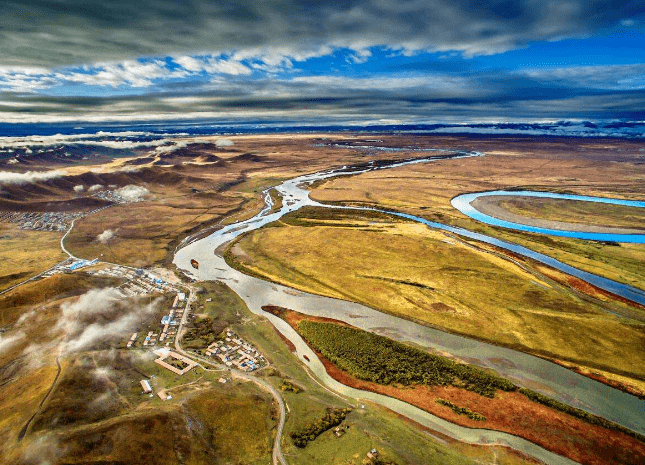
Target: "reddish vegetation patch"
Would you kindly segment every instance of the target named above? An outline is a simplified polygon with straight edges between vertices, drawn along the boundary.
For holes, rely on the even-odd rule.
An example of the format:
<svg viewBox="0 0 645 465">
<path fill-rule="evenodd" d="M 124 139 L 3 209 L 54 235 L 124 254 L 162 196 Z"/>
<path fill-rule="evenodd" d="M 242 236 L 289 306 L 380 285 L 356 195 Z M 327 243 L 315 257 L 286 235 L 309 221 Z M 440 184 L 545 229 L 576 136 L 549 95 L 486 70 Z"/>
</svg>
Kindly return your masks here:
<svg viewBox="0 0 645 465">
<path fill-rule="evenodd" d="M 498 392 L 493 400 L 472 392 L 450 386 L 404 386 L 382 385 L 358 379 L 341 370 L 314 350 L 324 365 L 328 374 L 341 383 L 351 387 L 374 392 L 399 399 L 459 425 L 474 428 L 483 428 L 501 431 L 522 437 L 544 448 L 583 464 L 598 465 L 610 463 L 639 464 L 645 463 L 645 444 L 625 434 L 589 424 L 576 418 L 532 401 L 518 392 Z M 299 322 L 303 320 L 331 322 L 346 325 L 342 322 L 327 318 L 312 317 L 290 310 L 278 307 L 264 308 L 282 318 L 296 329 Z M 465 407 L 486 417 L 484 422 L 476 421 L 455 413 L 450 408 L 436 403 L 437 398 L 448 400 L 461 407 Z"/>
<path fill-rule="evenodd" d="M 639 309 L 645 310 L 645 306 L 599 288 L 580 279 L 572 276 L 566 276 L 566 284 L 577 290 L 592 296 L 604 296 L 632 306 Z M 554 279 L 562 283 L 562 279 L 552 278 Z"/>
<path fill-rule="evenodd" d="M 262 310 L 272 314 L 284 320 L 296 329 L 301 320 L 305 319 L 309 321 L 328 323 L 333 323 L 342 326 L 358 329 L 353 326 L 341 321 L 330 318 L 307 315 L 285 308 L 276 306 L 262 306 Z"/>
<path fill-rule="evenodd" d="M 275 330 L 277 334 L 280 338 L 287 346 L 292 353 L 296 351 L 296 348 L 294 344 L 279 331 L 276 328 Z"/>
<path fill-rule="evenodd" d="M 645 392 L 642 391 L 632 386 L 608 378 L 597 372 L 591 372 L 581 368 L 581 367 L 556 359 L 549 359 L 554 363 L 566 368 L 574 371 L 579 374 L 590 378 L 600 382 L 637 397 L 641 399 L 645 399 Z"/>
<path fill-rule="evenodd" d="M 445 312 L 454 312 L 455 310 L 454 308 L 442 302 L 437 302 L 430 305 L 430 306 L 434 311 Z"/>
</svg>

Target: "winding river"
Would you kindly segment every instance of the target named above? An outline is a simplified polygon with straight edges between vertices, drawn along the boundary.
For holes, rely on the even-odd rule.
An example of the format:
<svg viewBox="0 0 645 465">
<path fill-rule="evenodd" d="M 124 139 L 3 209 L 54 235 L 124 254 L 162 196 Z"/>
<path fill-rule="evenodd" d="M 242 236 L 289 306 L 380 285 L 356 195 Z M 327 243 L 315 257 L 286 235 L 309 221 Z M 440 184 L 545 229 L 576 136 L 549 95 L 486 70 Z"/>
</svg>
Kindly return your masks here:
<svg viewBox="0 0 645 465">
<path fill-rule="evenodd" d="M 283 204 L 279 211 L 272 211 L 272 201 L 268 191 L 264 193 L 266 207 L 253 218 L 227 226 L 202 239 L 187 244 L 176 252 L 173 262 L 186 274 L 199 280 L 219 280 L 224 282 L 242 298 L 251 311 L 266 318 L 295 345 L 297 355 L 325 385 L 342 394 L 357 399 L 368 399 L 412 419 L 421 424 L 464 442 L 482 444 L 499 444 L 506 445 L 550 464 L 569 464 L 573 462 L 521 438 L 505 433 L 483 429 L 466 428 L 451 423 L 401 401 L 381 395 L 348 387 L 331 378 L 320 361 L 295 331 L 283 320 L 260 309 L 265 305 L 277 305 L 312 315 L 329 317 L 344 321 L 362 329 L 403 341 L 450 353 L 462 360 L 483 367 L 489 367 L 518 384 L 529 387 L 571 405 L 581 408 L 639 432 L 645 435 L 645 401 L 602 384 L 545 360 L 516 351 L 440 331 L 354 303 L 310 294 L 248 276 L 228 266 L 222 257 L 214 253 L 215 249 L 241 235 L 277 220 L 284 215 L 305 206 L 314 206 L 322 208 L 348 208 L 325 205 L 310 199 L 305 186 L 318 180 L 417 163 L 426 163 L 442 157 L 429 157 L 383 166 L 375 163 L 360 169 L 344 167 L 340 169 L 305 175 L 286 181 L 275 188 L 283 196 Z M 385 212 L 422 223 L 428 226 L 489 243 L 537 260 L 629 299 L 645 303 L 645 292 L 571 267 L 552 258 L 517 245 L 466 230 L 428 221 L 422 218 L 401 213 Z M 482 156 L 481 153 L 460 153 L 454 157 Z M 197 270 L 190 265 L 191 258 L 200 262 Z"/>
<path fill-rule="evenodd" d="M 487 192 L 463 194 L 451 199 L 452 206 L 464 214 L 478 221 L 491 225 L 516 230 L 564 237 L 598 241 L 607 241 L 631 243 L 645 243 L 645 234 L 625 234 L 575 231 L 546 228 L 518 223 L 505 220 L 488 215 L 480 211 L 471 204 L 476 200 L 485 197 L 506 196 L 529 197 L 592 202 L 641 208 L 645 208 L 645 201 L 637 201 L 609 198 L 545 192 L 527 191 L 487 191 Z"/>
</svg>

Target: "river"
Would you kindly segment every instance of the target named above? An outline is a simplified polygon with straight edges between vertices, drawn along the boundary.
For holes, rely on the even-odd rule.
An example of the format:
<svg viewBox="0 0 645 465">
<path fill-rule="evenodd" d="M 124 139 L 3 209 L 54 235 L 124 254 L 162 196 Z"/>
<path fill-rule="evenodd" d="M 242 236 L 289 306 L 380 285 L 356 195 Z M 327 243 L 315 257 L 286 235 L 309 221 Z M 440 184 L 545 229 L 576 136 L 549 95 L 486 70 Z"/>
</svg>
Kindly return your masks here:
<svg viewBox="0 0 645 465">
<path fill-rule="evenodd" d="M 564 237 L 598 241 L 607 241 L 645 244 L 645 234 L 625 234 L 590 232 L 545 228 L 513 222 L 490 216 L 476 209 L 472 204 L 476 199 L 483 197 L 505 196 L 532 197 L 590 202 L 609 204 L 640 208 L 645 208 L 645 201 L 636 201 L 610 198 L 531 191 L 489 191 L 477 193 L 470 193 L 457 196 L 451 200 L 452 206 L 464 214 L 483 223 L 499 227 L 528 232 Z"/>
<path fill-rule="evenodd" d="M 284 182 L 275 188 L 283 196 L 283 204 L 279 211 L 272 212 L 272 203 L 268 192 L 263 193 L 267 207 L 253 218 L 227 226 L 202 239 L 189 243 L 177 251 L 173 261 L 184 273 L 198 280 L 219 280 L 224 282 L 242 298 L 251 311 L 266 318 L 295 345 L 298 358 L 309 367 L 323 383 L 339 393 L 355 398 L 369 399 L 420 423 L 464 442 L 489 444 L 494 443 L 504 444 L 551 464 L 568 464 L 572 462 L 523 439 L 509 434 L 483 429 L 471 429 L 458 426 L 398 400 L 377 394 L 346 387 L 327 375 L 321 362 L 298 335 L 286 322 L 262 310 L 261 306 L 274 305 L 289 308 L 306 314 L 329 317 L 344 321 L 362 329 L 383 335 L 400 341 L 409 342 L 451 354 L 467 362 L 492 369 L 520 385 L 529 387 L 571 405 L 581 408 L 639 432 L 645 435 L 645 401 L 600 383 L 542 359 L 516 351 L 440 331 L 369 308 L 360 304 L 313 295 L 248 276 L 228 266 L 223 258 L 213 253 L 219 247 L 246 232 L 251 231 L 277 220 L 284 215 L 303 207 L 338 208 L 319 203 L 311 199 L 305 186 L 317 180 L 416 163 L 432 162 L 438 157 L 429 157 L 384 166 L 375 164 L 360 169 L 344 168 L 301 176 Z M 520 246 L 466 230 L 428 221 L 422 218 L 400 213 L 386 212 L 424 223 L 428 226 L 490 243 L 538 260 L 581 278 L 595 278 L 611 289 L 617 286 L 629 296 L 633 294 L 645 301 L 645 292 L 575 269 L 553 259 Z M 483 155 L 476 152 L 457 155 L 462 157 Z M 191 266 L 191 258 L 199 262 L 198 270 Z"/>
</svg>

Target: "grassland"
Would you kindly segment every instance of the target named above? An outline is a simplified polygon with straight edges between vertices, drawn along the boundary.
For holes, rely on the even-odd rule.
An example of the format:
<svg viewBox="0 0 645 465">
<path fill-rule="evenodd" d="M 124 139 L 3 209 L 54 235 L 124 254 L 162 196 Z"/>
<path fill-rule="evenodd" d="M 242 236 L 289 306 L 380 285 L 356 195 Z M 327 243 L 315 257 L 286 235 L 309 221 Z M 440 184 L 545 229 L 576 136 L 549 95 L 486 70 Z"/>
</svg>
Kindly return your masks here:
<svg viewBox="0 0 645 465">
<path fill-rule="evenodd" d="M 280 225 L 262 229 L 242 238 L 228 253 L 229 262 L 254 274 L 310 292 L 359 302 L 371 307 L 436 327 L 544 356 L 562 359 L 639 379 L 645 375 L 641 363 L 645 362 L 645 354 L 641 349 L 645 341 L 642 326 L 606 312 L 605 304 L 624 312 L 626 305 L 619 302 L 600 303 L 584 299 L 545 275 L 451 237 L 417 224 L 395 222 L 370 216 L 362 221 L 357 212 L 349 222 L 346 211 L 335 219 L 330 211 L 308 219 L 311 210 L 305 210 L 284 218 Z"/>
<path fill-rule="evenodd" d="M 62 251 L 60 245 L 61 233 L 56 232 L 21 230 L 15 224 L 0 223 L 0 291 L 27 279 L 49 268 L 68 257 Z"/>
<path fill-rule="evenodd" d="M 465 228 L 522 244 L 587 271 L 638 287 L 645 281 L 645 268 L 641 265 L 645 257 L 645 247 L 637 244 L 620 244 L 620 246 L 516 232 L 486 226 L 463 215 L 450 205 L 451 198 L 463 193 L 505 189 L 549 191 L 630 199 L 642 199 L 642 183 L 645 178 L 645 168 L 637 144 L 614 141 L 584 141 L 572 139 L 530 141 L 512 138 L 480 140 L 455 137 L 452 146 L 479 150 L 487 154 L 483 157 L 439 161 L 332 179 L 314 189 L 310 197 L 323 202 L 364 205 L 406 212 L 432 220 Z"/>
<path fill-rule="evenodd" d="M 165 166 L 158 166 L 148 162 L 134 171 L 99 179 L 86 179 L 89 173 L 81 173 L 69 180 L 70 190 L 74 183 L 97 184 L 135 184 L 147 188 L 151 193 L 145 201 L 137 204 L 117 205 L 79 220 L 66 242 L 70 251 L 83 258 L 95 258 L 140 267 L 171 262 L 174 249 L 184 237 L 206 233 L 228 223 L 254 216 L 264 205 L 260 193 L 265 189 L 291 177 L 349 163 L 364 162 L 364 154 L 354 151 L 316 146 L 317 134 L 291 137 L 272 137 L 248 136 L 236 137 L 234 148 L 220 151 L 203 143 L 193 144 L 190 150 L 179 150 L 164 156 Z M 114 233 L 113 238 L 105 243 L 98 241 L 97 236 L 109 229 Z M 202 162 L 205 155 L 217 161 L 206 164 Z M 400 157 L 400 154 L 382 154 L 386 157 Z M 60 196 L 69 196 L 71 192 L 61 191 Z"/>
</svg>

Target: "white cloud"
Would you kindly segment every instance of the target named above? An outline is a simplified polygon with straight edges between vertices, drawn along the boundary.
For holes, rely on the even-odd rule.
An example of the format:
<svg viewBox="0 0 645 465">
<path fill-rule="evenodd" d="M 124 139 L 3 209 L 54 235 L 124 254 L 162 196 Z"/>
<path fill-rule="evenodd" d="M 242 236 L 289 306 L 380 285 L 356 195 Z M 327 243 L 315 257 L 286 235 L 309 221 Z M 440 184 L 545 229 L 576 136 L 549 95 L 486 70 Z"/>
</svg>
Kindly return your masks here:
<svg viewBox="0 0 645 465">
<path fill-rule="evenodd" d="M 84 191 L 84 185 L 80 184 L 81 185 L 75 185 L 73 188 L 74 191 L 78 193 Z"/>
<path fill-rule="evenodd" d="M 104 186 L 100 184 L 97 184 L 93 185 L 88 188 L 88 192 L 91 193 L 104 189 Z"/>
<path fill-rule="evenodd" d="M 116 193 L 122 197 L 125 200 L 129 202 L 136 202 L 140 201 L 144 199 L 149 195 L 150 195 L 150 191 L 144 187 L 140 186 L 132 185 L 128 185 L 116 190 Z"/>
<path fill-rule="evenodd" d="M 111 230 L 112 229 L 108 229 L 100 233 L 97 237 L 97 241 L 98 241 L 103 244 L 105 244 L 111 240 L 115 235 L 115 231 Z"/>
<path fill-rule="evenodd" d="M 129 60 L 119 63 L 99 63 L 91 67 L 87 66 L 83 67 L 81 71 L 72 71 L 59 72 L 54 75 L 56 80 L 59 82 L 79 83 L 87 85 L 117 87 L 126 85 L 132 87 L 148 87 L 152 85 L 155 80 L 163 78 L 176 78 L 186 76 L 182 70 L 176 70 L 172 71 L 168 69 L 164 61 L 158 60 L 143 63 L 136 60 Z"/>
<path fill-rule="evenodd" d="M 114 288 L 92 289 L 81 296 L 74 302 L 61 305 L 62 314 L 54 330 L 65 332 L 66 336 L 59 349 L 62 353 L 73 352 L 91 347 L 102 342 L 117 339 L 134 330 L 141 321 L 157 310 L 160 300 L 153 301 L 146 305 L 140 305 L 127 301 L 119 290 Z"/>
<path fill-rule="evenodd" d="M 215 143 L 216 146 L 219 147 L 229 147 L 234 145 L 234 143 L 232 140 L 228 139 L 218 139 Z"/>
<path fill-rule="evenodd" d="M 42 147 L 59 145 L 63 144 L 70 145 L 87 145 L 104 146 L 118 148 L 131 148 L 149 146 L 156 146 L 168 142 L 164 139 L 158 139 L 147 141 L 140 141 L 135 139 L 143 137 L 150 137 L 155 135 L 151 133 L 133 131 L 111 132 L 106 132 L 100 131 L 94 134 L 68 134 L 40 135 L 8 137 L 0 137 L 0 148 L 9 148 Z M 121 139 L 131 138 L 135 140 L 123 140 Z"/>
<path fill-rule="evenodd" d="M 207 55 L 209 56 L 182 56 L 174 57 L 173 61 L 183 68 L 185 72 L 198 73 L 205 72 L 209 74 L 246 75 L 250 75 L 253 70 L 244 64 L 239 60 L 235 58 L 226 58 Z"/>
<path fill-rule="evenodd" d="M 0 334 L 0 353 L 2 353 L 9 350 L 16 345 L 21 342 L 25 339 L 25 334 L 22 332 L 16 332 L 16 333 L 9 335 L 4 334 Z"/>
<path fill-rule="evenodd" d="M 0 185 L 6 185 L 15 184 L 19 185 L 52 179 L 67 175 L 67 173 L 63 170 L 52 170 L 48 171 L 38 172 L 31 171 L 20 173 L 4 171 L 0 171 Z"/>
</svg>

